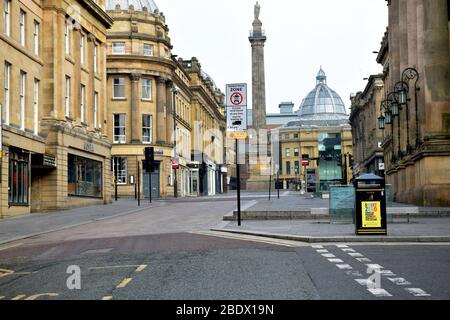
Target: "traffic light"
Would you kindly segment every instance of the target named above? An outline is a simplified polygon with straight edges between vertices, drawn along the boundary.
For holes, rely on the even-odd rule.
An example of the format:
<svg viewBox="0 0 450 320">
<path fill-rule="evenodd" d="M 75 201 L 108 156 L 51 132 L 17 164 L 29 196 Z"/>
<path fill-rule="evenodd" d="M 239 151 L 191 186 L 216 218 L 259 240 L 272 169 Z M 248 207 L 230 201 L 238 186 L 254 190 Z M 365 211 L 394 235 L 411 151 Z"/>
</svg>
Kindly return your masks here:
<svg viewBox="0 0 450 320">
<path fill-rule="evenodd" d="M 145 150 L 145 160 L 144 167 L 146 172 L 148 173 L 152 173 L 155 171 L 154 160 L 154 148 L 152 147 L 146 147 Z"/>
</svg>

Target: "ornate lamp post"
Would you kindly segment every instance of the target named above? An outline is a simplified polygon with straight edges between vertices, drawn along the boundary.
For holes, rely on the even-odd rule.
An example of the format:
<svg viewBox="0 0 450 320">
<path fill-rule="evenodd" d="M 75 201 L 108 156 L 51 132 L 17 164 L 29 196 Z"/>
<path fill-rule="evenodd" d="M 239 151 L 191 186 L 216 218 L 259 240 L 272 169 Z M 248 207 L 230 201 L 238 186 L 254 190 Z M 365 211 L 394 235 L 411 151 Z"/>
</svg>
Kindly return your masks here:
<svg viewBox="0 0 450 320">
<path fill-rule="evenodd" d="M 408 89 L 409 89 L 409 83 L 411 80 L 415 80 L 414 85 L 414 94 L 415 110 L 416 130 L 416 138 L 415 147 L 418 148 L 421 144 L 420 133 L 418 113 L 418 109 L 417 92 L 421 90 L 418 86 L 419 76 L 420 78 L 419 72 L 414 68 L 409 67 L 411 68 L 406 68 L 402 73 L 402 82 L 406 84 Z M 408 97 L 409 90 L 407 91 L 402 93 L 406 99 L 404 100 L 407 107 L 408 109 L 408 102 L 411 100 Z"/>
<path fill-rule="evenodd" d="M 395 92 L 398 98 L 398 103 L 401 107 L 405 106 L 406 112 L 406 124 L 407 150 L 407 154 L 410 154 L 412 151 L 412 147 L 410 143 L 409 124 L 409 116 L 410 116 L 408 100 L 409 86 L 405 81 L 399 81 L 395 86 Z M 400 126 L 399 129 L 400 131 Z"/>
</svg>

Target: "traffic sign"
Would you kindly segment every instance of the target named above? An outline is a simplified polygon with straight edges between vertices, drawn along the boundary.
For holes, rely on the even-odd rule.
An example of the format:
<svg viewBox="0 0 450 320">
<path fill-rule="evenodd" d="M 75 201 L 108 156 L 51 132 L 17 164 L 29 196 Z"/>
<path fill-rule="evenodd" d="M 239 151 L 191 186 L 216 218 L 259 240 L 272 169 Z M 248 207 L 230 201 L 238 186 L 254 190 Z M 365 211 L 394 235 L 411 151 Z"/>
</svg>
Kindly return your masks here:
<svg viewBox="0 0 450 320">
<path fill-rule="evenodd" d="M 227 107 L 247 106 L 247 84 L 228 84 L 226 88 L 227 96 Z"/>
<path fill-rule="evenodd" d="M 227 138 L 230 139 L 244 140 L 248 138 L 248 132 L 228 132 L 227 134 Z"/>
<path fill-rule="evenodd" d="M 228 84 L 226 88 L 227 96 L 227 113 L 227 136 L 231 138 L 231 133 L 234 133 L 233 139 L 246 139 L 247 137 L 247 94 L 247 84 Z"/>
</svg>

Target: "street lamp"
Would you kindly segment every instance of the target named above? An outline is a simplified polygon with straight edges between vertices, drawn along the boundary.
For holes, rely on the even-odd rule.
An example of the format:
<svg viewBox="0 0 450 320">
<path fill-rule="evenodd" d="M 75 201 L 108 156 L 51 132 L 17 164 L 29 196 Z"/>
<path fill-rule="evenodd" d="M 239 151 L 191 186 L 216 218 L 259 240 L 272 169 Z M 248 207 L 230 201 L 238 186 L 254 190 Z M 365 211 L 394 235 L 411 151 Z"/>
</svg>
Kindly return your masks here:
<svg viewBox="0 0 450 320">
<path fill-rule="evenodd" d="M 408 101 L 409 85 L 404 81 L 399 81 L 395 86 L 395 92 L 398 98 L 398 102 L 400 106 L 405 106 L 406 118 L 406 130 L 407 144 L 406 142 L 407 148 L 407 153 L 410 154 L 412 150 L 412 148 L 410 144 L 409 123 L 409 113 L 410 115 Z M 399 125 L 399 129 L 400 131 L 400 127 Z M 403 80 L 403 75 L 402 78 Z"/>
<path fill-rule="evenodd" d="M 414 85 L 415 108 L 416 132 L 416 148 L 420 147 L 421 142 L 420 137 L 420 130 L 419 126 L 417 92 L 421 90 L 418 86 L 418 82 L 420 77 L 419 72 L 414 68 L 409 67 L 405 69 L 402 73 L 402 79 L 403 83 L 407 84 L 408 89 L 409 89 L 409 85 L 408 84 L 411 80 L 415 80 Z M 407 97 L 405 101 L 407 106 L 408 106 L 408 101 Z M 409 90 L 404 94 L 409 95 L 408 94 L 410 90 Z"/>
</svg>

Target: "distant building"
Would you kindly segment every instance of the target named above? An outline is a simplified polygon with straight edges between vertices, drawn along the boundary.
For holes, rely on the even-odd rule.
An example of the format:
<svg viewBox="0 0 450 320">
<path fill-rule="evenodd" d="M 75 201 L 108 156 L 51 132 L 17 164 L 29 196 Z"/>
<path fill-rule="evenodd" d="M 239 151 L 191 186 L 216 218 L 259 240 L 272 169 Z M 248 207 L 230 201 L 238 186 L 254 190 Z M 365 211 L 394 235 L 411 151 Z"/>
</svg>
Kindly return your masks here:
<svg viewBox="0 0 450 320">
<path fill-rule="evenodd" d="M 351 178 L 350 161 L 352 153 L 352 139 L 350 126 L 344 103 L 337 93 L 328 87 L 325 73 L 321 68 L 316 78 L 316 86 L 303 100 L 295 119 L 279 128 L 272 130 L 272 134 L 279 134 L 280 141 L 279 160 L 279 168 L 280 177 L 285 183 L 285 187 L 289 188 L 307 181 L 308 191 L 313 192 L 327 192 L 332 185 L 349 183 Z M 290 109 L 286 103 L 281 110 L 287 113 Z M 308 161 L 307 165 L 302 165 L 302 160 Z"/>
</svg>

